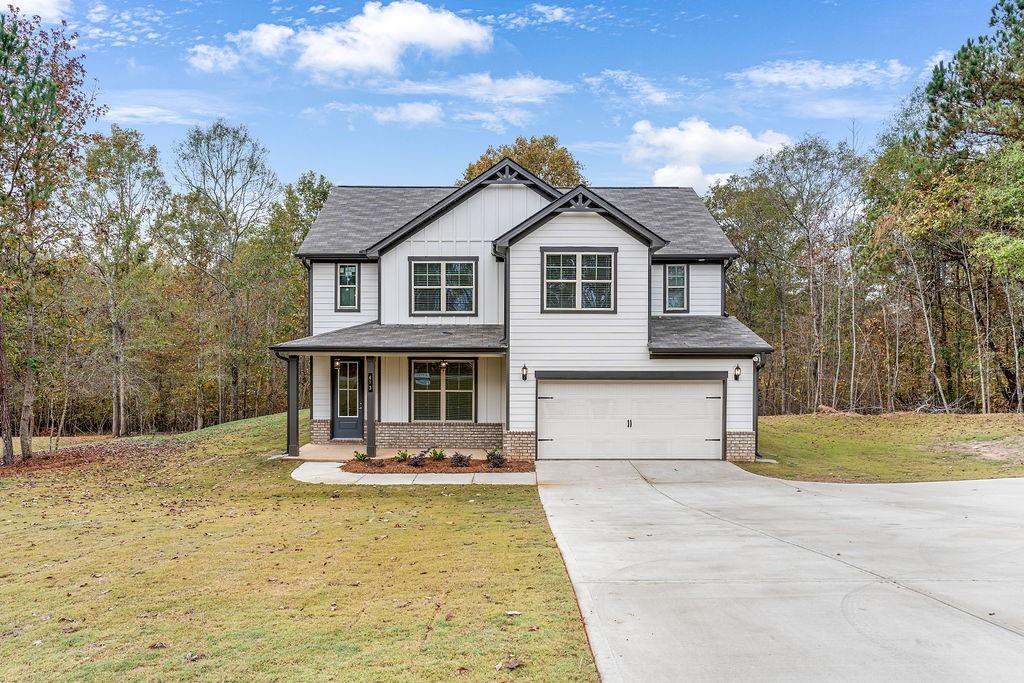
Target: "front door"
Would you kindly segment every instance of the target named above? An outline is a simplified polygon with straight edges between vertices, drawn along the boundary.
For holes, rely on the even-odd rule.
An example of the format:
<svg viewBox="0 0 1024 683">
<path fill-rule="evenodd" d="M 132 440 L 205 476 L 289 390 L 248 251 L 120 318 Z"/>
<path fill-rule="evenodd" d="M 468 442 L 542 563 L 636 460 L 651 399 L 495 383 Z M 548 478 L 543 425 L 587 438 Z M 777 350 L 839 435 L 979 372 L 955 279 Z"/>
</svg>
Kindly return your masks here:
<svg viewBox="0 0 1024 683">
<path fill-rule="evenodd" d="M 343 439 L 363 439 L 363 400 L 362 389 L 363 363 L 361 358 L 351 357 L 334 357 L 332 363 L 332 438 Z"/>
</svg>

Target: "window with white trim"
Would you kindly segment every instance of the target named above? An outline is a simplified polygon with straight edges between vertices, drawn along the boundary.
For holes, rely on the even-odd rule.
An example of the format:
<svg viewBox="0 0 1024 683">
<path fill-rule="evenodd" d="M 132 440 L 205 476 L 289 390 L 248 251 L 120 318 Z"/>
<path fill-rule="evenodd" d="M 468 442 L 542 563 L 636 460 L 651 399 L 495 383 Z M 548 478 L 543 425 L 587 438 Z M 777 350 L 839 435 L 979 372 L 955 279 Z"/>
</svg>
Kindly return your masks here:
<svg viewBox="0 0 1024 683">
<path fill-rule="evenodd" d="M 450 361 L 446 360 L 416 360 L 411 363 L 412 387 L 411 407 L 412 421 L 449 421 L 472 422 L 475 418 L 475 362 L 471 360 Z"/>
<path fill-rule="evenodd" d="M 475 261 L 413 261 L 411 265 L 412 284 L 411 289 L 412 300 L 411 313 L 416 314 L 428 314 L 475 315 L 476 290 Z"/>
<path fill-rule="evenodd" d="M 610 311 L 614 309 L 614 254 L 609 252 L 544 252 L 544 311 L 603 310 Z"/>
<path fill-rule="evenodd" d="M 336 310 L 341 311 L 349 310 L 354 311 L 359 310 L 359 264 L 339 264 L 337 265 L 336 280 Z"/>
<path fill-rule="evenodd" d="M 665 264 L 665 292 L 664 311 L 669 312 L 688 312 L 688 266 L 684 264 Z"/>
</svg>

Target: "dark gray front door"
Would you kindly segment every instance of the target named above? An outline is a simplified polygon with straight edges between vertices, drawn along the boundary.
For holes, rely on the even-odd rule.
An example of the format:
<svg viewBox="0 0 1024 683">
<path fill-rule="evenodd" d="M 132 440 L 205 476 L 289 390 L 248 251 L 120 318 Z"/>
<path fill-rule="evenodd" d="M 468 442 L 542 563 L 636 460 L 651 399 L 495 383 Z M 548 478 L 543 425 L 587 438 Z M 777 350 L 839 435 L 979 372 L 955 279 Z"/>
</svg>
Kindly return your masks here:
<svg viewBox="0 0 1024 683">
<path fill-rule="evenodd" d="M 349 439 L 361 439 L 363 435 L 363 410 L 362 389 L 363 363 L 361 358 L 353 357 L 334 357 L 332 361 L 332 438 Z"/>
</svg>

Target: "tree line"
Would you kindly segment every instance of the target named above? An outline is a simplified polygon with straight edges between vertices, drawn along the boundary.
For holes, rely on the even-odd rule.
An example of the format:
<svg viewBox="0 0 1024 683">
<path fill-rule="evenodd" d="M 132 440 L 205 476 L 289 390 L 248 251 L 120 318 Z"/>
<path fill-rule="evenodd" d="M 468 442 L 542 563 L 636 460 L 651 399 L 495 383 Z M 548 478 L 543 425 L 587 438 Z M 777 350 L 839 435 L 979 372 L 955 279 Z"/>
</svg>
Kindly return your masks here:
<svg viewBox="0 0 1024 683">
<path fill-rule="evenodd" d="M 15 434 L 23 457 L 31 455 L 31 436 L 106 431 L 116 435 L 181 430 L 279 411 L 285 406 L 285 367 L 266 350 L 272 342 L 304 335 L 306 328 L 306 272 L 294 254 L 331 189 L 324 176 L 311 171 L 283 186 L 268 162 L 267 149 L 246 128 L 221 121 L 192 128 L 165 157 L 136 130 L 114 126 L 101 134 L 88 131 L 104 111 L 86 86 L 85 63 L 67 26 L 47 28 L 11 9 L 0 17 L 0 421 L 5 463 L 13 463 Z M 806 412 L 825 406 L 841 410 L 1024 411 L 1021 347 L 1024 324 L 1024 11 L 1019 2 L 1004 0 L 993 9 L 990 33 L 968 42 L 908 100 L 868 151 L 855 137 L 835 144 L 813 135 L 756 160 L 748 171 L 711 187 L 704 199 L 742 255 L 728 270 L 727 308 L 776 347 L 761 376 L 761 406 L 764 413 Z M 584 183 L 581 164 L 549 134 L 489 149 L 467 167 L 463 182 L 501 155 L 509 155 L 555 185 Z"/>
<path fill-rule="evenodd" d="M 748 172 L 711 188 L 706 201 L 743 255 L 729 272 L 729 301 L 733 311 L 777 348 L 762 376 L 762 409 L 778 413 L 813 411 L 822 406 L 851 411 L 1024 411 L 1021 350 L 1024 320 L 1024 2 L 1002 0 L 992 11 L 989 33 L 966 42 L 949 61 L 935 65 L 930 81 L 905 102 L 868 153 L 858 151 L 855 139 L 835 144 L 813 136 L 757 160 Z"/>
</svg>

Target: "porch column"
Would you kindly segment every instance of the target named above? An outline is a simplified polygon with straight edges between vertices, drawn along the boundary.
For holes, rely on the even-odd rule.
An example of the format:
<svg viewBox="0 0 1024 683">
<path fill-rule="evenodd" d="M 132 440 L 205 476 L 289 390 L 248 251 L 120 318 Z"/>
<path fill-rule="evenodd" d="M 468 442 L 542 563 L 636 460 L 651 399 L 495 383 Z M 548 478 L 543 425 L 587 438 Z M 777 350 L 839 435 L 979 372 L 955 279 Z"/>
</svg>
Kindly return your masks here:
<svg viewBox="0 0 1024 683">
<path fill-rule="evenodd" d="M 287 417 L 287 451 L 289 456 L 299 456 L 299 432 L 298 411 L 299 407 L 298 384 L 299 371 L 298 356 L 291 355 L 287 357 L 288 371 L 288 379 L 287 392 L 288 396 Z"/>
<path fill-rule="evenodd" d="M 375 431 L 376 394 L 377 386 L 377 382 L 375 362 L 375 357 L 366 357 L 367 368 L 366 409 L 367 428 L 366 431 L 366 442 L 367 454 L 371 457 L 376 456 Z"/>
</svg>

